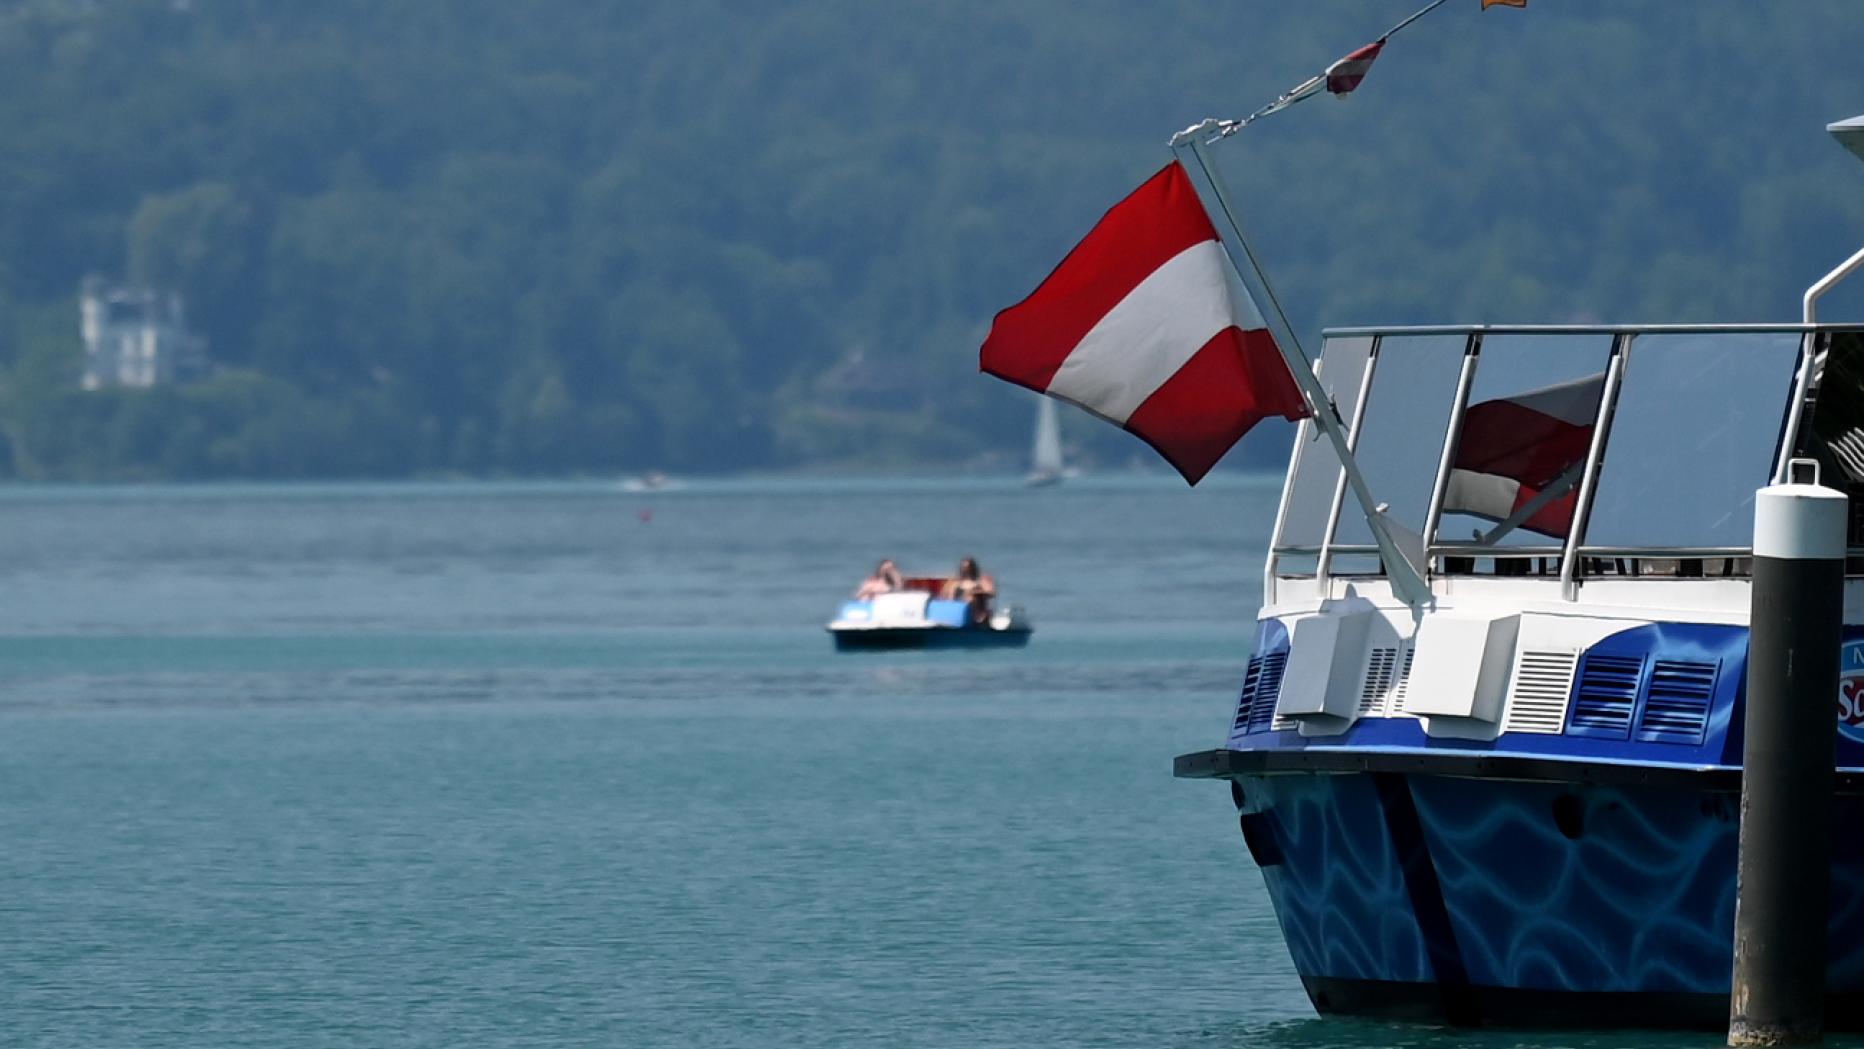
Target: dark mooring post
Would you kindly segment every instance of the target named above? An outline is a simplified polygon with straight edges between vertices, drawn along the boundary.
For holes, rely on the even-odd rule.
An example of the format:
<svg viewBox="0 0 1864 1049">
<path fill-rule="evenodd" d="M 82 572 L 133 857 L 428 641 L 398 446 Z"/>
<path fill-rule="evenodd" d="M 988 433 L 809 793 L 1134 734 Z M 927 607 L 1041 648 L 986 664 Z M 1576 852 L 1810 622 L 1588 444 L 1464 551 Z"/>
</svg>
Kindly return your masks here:
<svg viewBox="0 0 1864 1049">
<path fill-rule="evenodd" d="M 1836 731 L 1847 501 L 1842 493 L 1819 486 L 1816 463 L 1795 459 L 1787 483 L 1759 490 L 1756 501 L 1732 992 L 1728 1037 L 1729 1046 L 1816 1045 L 1822 1038 Z"/>
</svg>

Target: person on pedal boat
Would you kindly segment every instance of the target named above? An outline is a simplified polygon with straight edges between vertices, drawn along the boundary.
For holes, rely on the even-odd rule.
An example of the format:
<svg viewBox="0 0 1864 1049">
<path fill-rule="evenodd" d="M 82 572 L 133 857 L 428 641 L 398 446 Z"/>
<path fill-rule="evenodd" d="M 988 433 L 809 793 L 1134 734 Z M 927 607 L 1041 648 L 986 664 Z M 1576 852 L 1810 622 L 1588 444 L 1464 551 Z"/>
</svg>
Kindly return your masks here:
<svg viewBox="0 0 1864 1049">
<path fill-rule="evenodd" d="M 903 577 L 892 559 L 883 559 L 876 568 L 873 574 L 863 581 L 854 594 L 855 600 L 870 600 L 874 597 L 902 589 L 904 585 Z"/>
<path fill-rule="evenodd" d="M 971 622 L 979 624 L 987 622 L 990 614 L 990 603 L 996 592 L 994 578 L 982 572 L 974 558 L 968 556 L 961 559 L 955 577 L 946 580 L 941 589 L 940 597 L 948 600 L 961 600 L 968 603 Z"/>
</svg>

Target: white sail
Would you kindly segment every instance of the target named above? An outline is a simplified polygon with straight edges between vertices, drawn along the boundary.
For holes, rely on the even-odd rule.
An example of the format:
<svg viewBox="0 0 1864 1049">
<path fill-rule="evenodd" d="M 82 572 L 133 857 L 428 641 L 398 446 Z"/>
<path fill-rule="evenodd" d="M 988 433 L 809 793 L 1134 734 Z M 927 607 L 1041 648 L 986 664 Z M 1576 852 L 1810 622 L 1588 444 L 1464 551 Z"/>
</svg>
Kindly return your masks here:
<svg viewBox="0 0 1864 1049">
<path fill-rule="evenodd" d="M 1054 399 L 1042 395 L 1038 401 L 1038 410 L 1033 445 L 1031 470 L 1026 480 L 1031 484 L 1051 483 L 1060 479 L 1064 474 L 1064 470 L 1059 431 L 1059 422 Z"/>
</svg>

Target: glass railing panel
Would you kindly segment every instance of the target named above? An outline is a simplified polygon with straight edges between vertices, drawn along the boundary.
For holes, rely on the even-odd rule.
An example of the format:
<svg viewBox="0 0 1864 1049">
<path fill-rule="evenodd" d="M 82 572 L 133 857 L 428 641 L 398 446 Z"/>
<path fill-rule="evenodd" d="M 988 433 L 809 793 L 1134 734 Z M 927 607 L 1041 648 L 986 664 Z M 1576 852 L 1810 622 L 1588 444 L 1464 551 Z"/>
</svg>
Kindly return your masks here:
<svg viewBox="0 0 1864 1049">
<path fill-rule="evenodd" d="M 1292 468 L 1293 472 L 1275 548 L 1320 548 L 1332 503 L 1341 472 L 1340 464 L 1331 443 L 1316 432 L 1311 421 L 1304 421 L 1299 427 Z M 1330 338 L 1323 344 L 1320 372 L 1321 383 L 1349 426 L 1365 377 L 1374 339 L 1369 336 Z"/>
<path fill-rule="evenodd" d="M 1597 418 L 1613 337 L 1609 334 L 1489 335 L 1483 340 L 1448 479 L 1435 543 L 1470 548 L 1456 553 L 1470 555 L 1499 546 L 1560 549 L 1570 531 L 1580 479 Z"/>
<path fill-rule="evenodd" d="M 1381 337 L 1355 457 L 1375 499 L 1389 504 L 1388 516 L 1403 528 L 1422 533 L 1453 404 L 1467 339 L 1464 335 Z M 1357 505 L 1342 508 L 1335 542 L 1344 545 L 1373 545 L 1373 536 Z"/>
<path fill-rule="evenodd" d="M 1584 550 L 1742 549 L 1751 546 L 1754 492 L 1769 481 L 1791 394 L 1800 341 L 1798 333 L 1721 332 L 1641 335 L 1632 340 L 1584 543 Z"/>
</svg>

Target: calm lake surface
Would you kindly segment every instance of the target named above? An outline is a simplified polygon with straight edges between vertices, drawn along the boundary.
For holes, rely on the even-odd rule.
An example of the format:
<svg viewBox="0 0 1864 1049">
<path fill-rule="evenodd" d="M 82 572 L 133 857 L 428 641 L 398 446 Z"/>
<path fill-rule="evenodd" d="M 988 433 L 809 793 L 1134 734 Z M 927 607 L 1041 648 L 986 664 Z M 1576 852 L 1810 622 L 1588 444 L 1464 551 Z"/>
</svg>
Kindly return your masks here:
<svg viewBox="0 0 1864 1049">
<path fill-rule="evenodd" d="M 1171 779 L 1172 756 L 1221 744 L 1246 656 L 1279 478 L 1226 477 L 1189 490 L 1174 479 L 1090 479 L 1042 492 L 994 482 L 732 481 L 633 495 L 612 484 L 0 489 L 0 1046 L 1045 1046 L 1720 1045 L 1720 1037 L 1456 1032 L 1315 1019 L 1304 999 L 1221 785 Z M 821 625 L 879 556 L 938 573 L 972 553 L 1038 624 L 1026 651 L 836 655 Z"/>
</svg>

